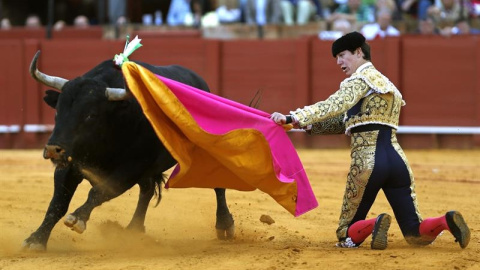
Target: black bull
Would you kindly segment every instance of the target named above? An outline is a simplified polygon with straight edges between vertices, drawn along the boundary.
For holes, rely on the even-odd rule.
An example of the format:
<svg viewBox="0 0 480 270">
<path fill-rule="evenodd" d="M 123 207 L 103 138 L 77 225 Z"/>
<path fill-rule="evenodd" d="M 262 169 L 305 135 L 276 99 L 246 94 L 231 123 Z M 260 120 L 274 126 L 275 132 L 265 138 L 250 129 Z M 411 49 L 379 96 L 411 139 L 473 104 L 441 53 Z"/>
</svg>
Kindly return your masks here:
<svg viewBox="0 0 480 270">
<path fill-rule="evenodd" d="M 122 72 L 109 60 L 103 62 L 82 76 L 69 80 L 44 74 L 37 69 L 37 60 L 40 52 L 36 53 L 30 67 L 31 76 L 38 81 L 59 91 L 47 90 L 44 99 L 47 104 L 56 109 L 54 129 L 44 149 L 44 158 L 49 159 L 55 164 L 54 183 L 54 192 L 43 221 L 39 228 L 23 242 L 23 249 L 45 250 L 53 227 L 67 213 L 70 202 L 79 184 L 86 178 L 92 185 L 85 203 L 65 218 L 64 223 L 81 234 L 86 228 L 86 224 L 94 208 L 122 194 L 136 184 L 141 188 L 137 207 L 127 229 L 145 231 L 144 224 L 148 204 L 156 193 L 158 205 L 161 197 L 161 184 L 164 179 L 164 172 L 177 163 L 159 140 L 150 124 L 144 115 L 138 102 L 126 93 Z M 192 71 L 180 66 L 154 66 L 144 63 L 137 63 L 156 74 L 187 84 L 205 91 L 210 91 L 203 79 Z M 234 233 L 234 222 L 226 203 L 225 188 L 215 188 L 217 203 L 216 220 L 217 238 L 222 239 L 232 238 Z"/>
</svg>

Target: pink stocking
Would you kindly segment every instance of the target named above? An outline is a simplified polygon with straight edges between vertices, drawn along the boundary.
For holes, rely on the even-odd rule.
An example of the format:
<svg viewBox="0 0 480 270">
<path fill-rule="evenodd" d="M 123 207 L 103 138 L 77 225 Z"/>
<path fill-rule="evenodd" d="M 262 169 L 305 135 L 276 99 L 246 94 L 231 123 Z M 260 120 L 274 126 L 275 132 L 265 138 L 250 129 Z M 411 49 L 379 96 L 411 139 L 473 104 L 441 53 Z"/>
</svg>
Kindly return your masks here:
<svg viewBox="0 0 480 270">
<path fill-rule="evenodd" d="M 363 242 L 372 232 L 375 224 L 376 218 L 372 218 L 372 219 L 358 221 L 351 225 L 348 230 L 348 235 L 352 240 L 354 243 L 359 244 Z"/>
<path fill-rule="evenodd" d="M 439 216 L 441 217 L 431 218 L 426 219 L 420 224 L 419 231 L 421 236 L 432 239 L 432 240 L 436 238 L 443 230 L 449 230 L 445 216 Z"/>
</svg>

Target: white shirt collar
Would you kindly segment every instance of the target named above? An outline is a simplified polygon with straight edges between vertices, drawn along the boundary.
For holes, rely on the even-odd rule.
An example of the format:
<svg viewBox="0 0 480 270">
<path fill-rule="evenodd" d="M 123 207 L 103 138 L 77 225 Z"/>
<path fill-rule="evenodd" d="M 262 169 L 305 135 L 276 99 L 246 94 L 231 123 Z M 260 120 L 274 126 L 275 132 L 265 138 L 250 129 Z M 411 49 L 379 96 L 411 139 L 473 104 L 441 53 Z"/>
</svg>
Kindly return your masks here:
<svg viewBox="0 0 480 270">
<path fill-rule="evenodd" d="M 367 62 L 358 67 L 356 71 L 355 72 L 355 73 L 359 72 L 364 69 L 373 65 L 370 61 Z"/>
</svg>

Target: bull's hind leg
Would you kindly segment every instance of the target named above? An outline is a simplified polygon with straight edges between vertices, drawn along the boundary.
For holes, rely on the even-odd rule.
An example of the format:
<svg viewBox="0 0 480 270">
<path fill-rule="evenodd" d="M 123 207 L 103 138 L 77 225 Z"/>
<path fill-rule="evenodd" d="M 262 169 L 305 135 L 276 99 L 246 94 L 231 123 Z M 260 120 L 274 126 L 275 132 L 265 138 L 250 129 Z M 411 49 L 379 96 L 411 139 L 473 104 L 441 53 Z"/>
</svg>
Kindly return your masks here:
<svg viewBox="0 0 480 270">
<path fill-rule="evenodd" d="M 151 200 L 155 193 L 155 188 L 158 187 L 158 198 L 157 205 L 160 201 L 161 197 L 161 191 L 160 186 L 158 181 L 157 183 L 152 179 L 148 179 L 140 183 L 139 182 L 140 191 L 139 198 L 136 209 L 132 218 L 132 219 L 127 227 L 127 229 L 143 232 L 145 232 L 145 227 L 144 225 L 146 214 L 150 200 Z"/>
<path fill-rule="evenodd" d="M 98 185 L 91 188 L 88 195 L 87 201 L 81 206 L 72 213 L 66 216 L 64 223 L 67 226 L 78 233 L 83 233 L 86 229 L 86 222 L 89 220 L 91 213 L 95 207 L 99 206 L 105 202 L 117 197 L 125 192 L 129 188 L 125 187 L 115 189 L 111 188 L 107 190 L 100 187 L 104 185 Z"/>
<path fill-rule="evenodd" d="M 216 224 L 217 238 L 221 240 L 233 239 L 235 231 L 233 218 L 229 210 L 226 202 L 225 189 L 223 188 L 215 188 L 217 203 L 216 220 Z"/>
</svg>

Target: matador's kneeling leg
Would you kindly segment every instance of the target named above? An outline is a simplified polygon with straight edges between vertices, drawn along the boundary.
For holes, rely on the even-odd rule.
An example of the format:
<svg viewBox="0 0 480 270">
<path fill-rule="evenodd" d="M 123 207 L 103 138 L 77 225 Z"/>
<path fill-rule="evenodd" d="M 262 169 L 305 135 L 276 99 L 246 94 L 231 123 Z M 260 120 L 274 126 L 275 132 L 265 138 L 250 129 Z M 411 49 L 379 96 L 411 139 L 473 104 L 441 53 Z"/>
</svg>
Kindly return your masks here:
<svg viewBox="0 0 480 270">
<path fill-rule="evenodd" d="M 385 213 L 378 215 L 378 217 L 366 220 L 361 220 L 356 222 L 349 227 L 348 231 L 348 235 L 347 239 L 336 244 L 337 247 L 345 247 L 349 248 L 358 247 L 368 236 L 372 235 L 372 239 L 371 246 L 372 249 L 386 249 L 387 245 L 387 235 L 391 222 L 391 216 Z"/>
<path fill-rule="evenodd" d="M 421 238 L 431 242 L 444 230 L 450 231 L 455 238 L 455 242 L 459 242 L 461 248 L 465 248 L 468 246 L 470 239 L 470 230 L 465 221 L 462 215 L 457 211 L 449 211 L 443 216 L 432 218 L 425 219 L 420 225 L 419 231 Z"/>
</svg>

